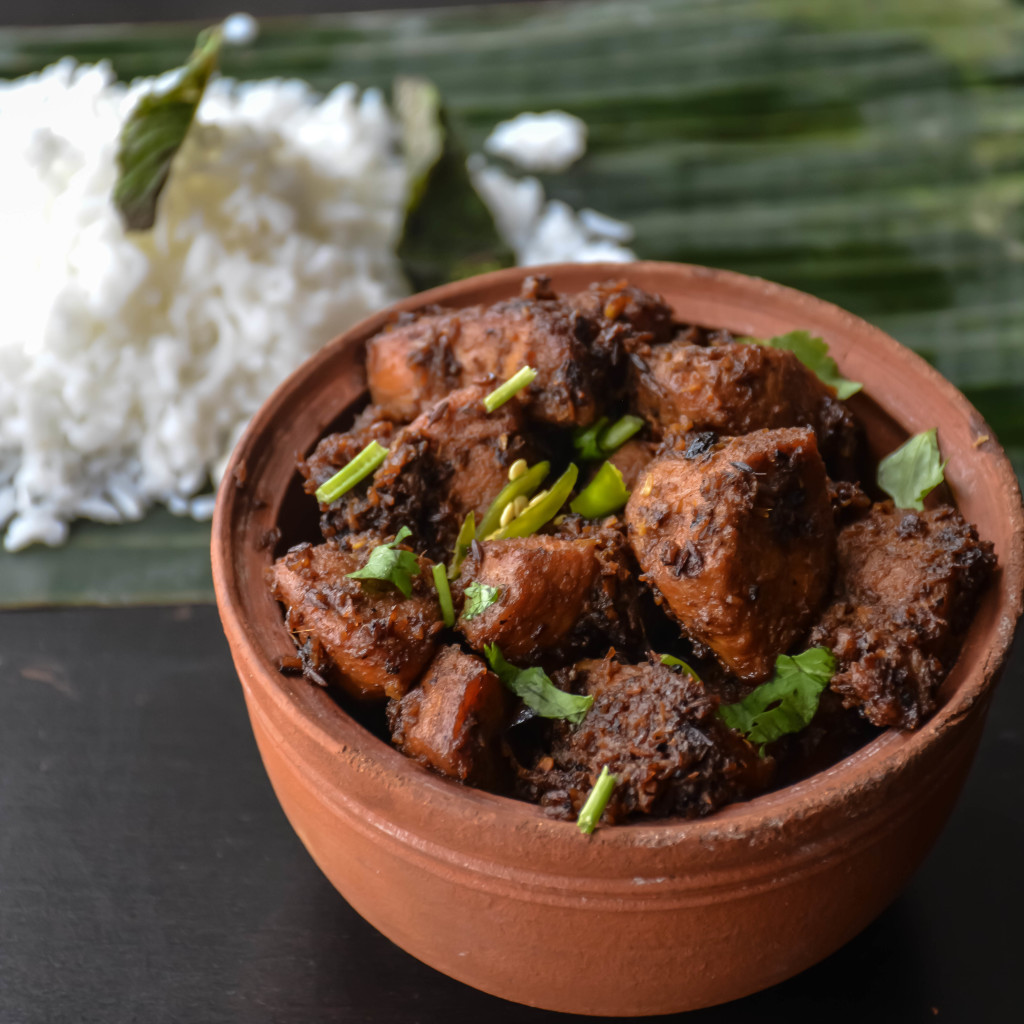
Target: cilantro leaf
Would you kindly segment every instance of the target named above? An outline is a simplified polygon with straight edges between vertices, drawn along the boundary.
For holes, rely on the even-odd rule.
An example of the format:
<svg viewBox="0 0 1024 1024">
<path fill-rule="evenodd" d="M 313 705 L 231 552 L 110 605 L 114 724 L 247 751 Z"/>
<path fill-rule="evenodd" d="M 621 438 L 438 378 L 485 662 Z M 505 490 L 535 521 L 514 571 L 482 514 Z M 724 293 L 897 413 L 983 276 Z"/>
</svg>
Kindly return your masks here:
<svg viewBox="0 0 1024 1024">
<path fill-rule="evenodd" d="M 175 84 L 162 93 L 143 96 L 127 119 L 121 131 L 117 156 L 118 174 L 113 193 L 114 202 L 127 231 L 149 230 L 154 224 L 158 199 L 168 179 L 172 161 L 184 141 L 211 75 L 216 69 L 223 40 L 223 28 L 219 25 L 199 33 L 194 49 Z"/>
<path fill-rule="evenodd" d="M 412 590 L 411 578 L 421 572 L 416 554 L 411 551 L 397 549 L 397 545 L 411 534 L 411 530 L 405 526 L 401 527 L 393 540 L 374 547 L 363 569 L 347 574 L 347 578 L 362 580 L 377 580 L 391 583 L 407 598 L 411 596 Z"/>
<path fill-rule="evenodd" d="M 467 621 L 479 615 L 499 599 L 501 588 L 488 585 L 475 580 L 466 586 L 465 591 L 466 602 L 461 617 Z"/>
<path fill-rule="evenodd" d="M 829 354 L 828 346 L 822 338 L 813 336 L 807 331 L 795 331 L 768 339 L 745 337 L 736 340 L 791 351 L 806 366 L 815 373 L 822 382 L 834 388 L 840 400 L 845 400 L 862 390 L 862 384 L 846 379 L 840 374 L 836 362 Z"/>
<path fill-rule="evenodd" d="M 719 706 L 718 713 L 727 726 L 744 734 L 751 743 L 760 745 L 762 754 L 765 745 L 787 734 L 800 731 L 809 724 L 818 708 L 821 694 L 830 681 L 835 670 L 836 660 L 826 647 L 813 647 L 793 657 L 781 655 L 777 658 L 773 678 L 756 688 L 739 703 Z"/>
<path fill-rule="evenodd" d="M 541 717 L 566 719 L 575 724 L 582 723 L 593 703 L 593 697 L 572 694 L 558 689 L 544 671 L 538 667 L 520 669 L 506 662 L 497 644 L 489 644 L 484 648 L 489 665 L 504 685 Z"/>
<path fill-rule="evenodd" d="M 923 510 L 923 499 L 937 486 L 944 481 L 944 468 L 948 461 L 941 463 L 937 439 L 937 428 L 913 436 L 905 443 L 880 461 L 877 473 L 877 482 L 880 488 L 890 495 L 898 508 Z"/>
</svg>

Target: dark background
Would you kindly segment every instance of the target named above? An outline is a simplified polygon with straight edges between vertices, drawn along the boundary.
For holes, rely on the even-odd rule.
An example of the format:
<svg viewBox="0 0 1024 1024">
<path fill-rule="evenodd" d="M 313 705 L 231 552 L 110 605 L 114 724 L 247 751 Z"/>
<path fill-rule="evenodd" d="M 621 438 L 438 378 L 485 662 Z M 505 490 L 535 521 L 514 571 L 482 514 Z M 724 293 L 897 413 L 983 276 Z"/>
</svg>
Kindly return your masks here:
<svg viewBox="0 0 1024 1024">
<path fill-rule="evenodd" d="M 280 812 L 260 765 L 215 609 L 207 605 L 125 609 L 46 610 L 0 613 L 0 1024 L 47 1022 L 297 1022 L 536 1022 L 571 1019 L 515 1006 L 470 990 L 409 958 L 359 919 L 317 871 Z M 1017 656 L 998 692 L 978 759 L 958 808 L 935 849 L 902 896 L 855 941 L 804 975 L 737 1004 L 685 1016 L 688 1022 L 1003 1022 L 1019 1018 L 1023 918 L 1024 790 L 1022 659 Z M 235 3 L 4 3 L 0 24 L 19 25 L 186 18 L 213 21 L 237 7 Z M 309 13 L 399 6 L 356 2 L 247 3 L 250 13 Z"/>
</svg>

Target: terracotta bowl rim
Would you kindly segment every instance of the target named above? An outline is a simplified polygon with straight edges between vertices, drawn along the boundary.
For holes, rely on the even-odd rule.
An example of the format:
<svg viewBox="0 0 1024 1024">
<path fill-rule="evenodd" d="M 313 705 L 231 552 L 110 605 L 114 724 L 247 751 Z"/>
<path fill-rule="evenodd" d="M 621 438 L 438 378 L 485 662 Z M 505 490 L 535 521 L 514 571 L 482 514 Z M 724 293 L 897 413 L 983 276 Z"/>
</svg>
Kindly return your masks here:
<svg viewBox="0 0 1024 1024">
<path fill-rule="evenodd" d="M 692 264 L 637 260 L 632 263 L 551 264 L 495 271 L 414 294 L 360 321 L 317 351 L 283 381 L 253 417 L 232 453 L 218 492 L 212 532 L 213 575 L 217 601 L 226 632 L 243 640 L 248 663 L 256 668 L 242 686 L 258 685 L 291 727 L 302 731 L 320 748 L 338 753 L 338 740 L 285 691 L 280 672 L 262 650 L 242 616 L 243 597 L 232 569 L 238 557 L 230 513 L 236 499 L 233 471 L 258 444 L 276 408 L 287 401 L 298 378 L 331 361 L 347 346 L 358 344 L 376 332 L 391 314 L 430 305 L 465 305 L 475 293 L 499 287 L 514 295 L 521 280 L 532 275 L 560 275 L 586 271 L 594 280 L 627 279 L 643 287 L 645 275 L 678 274 L 692 279 L 717 278 L 765 298 L 776 294 L 795 306 L 816 308 L 871 334 L 873 344 L 909 355 L 916 374 L 947 404 L 982 425 L 984 421 L 964 395 L 931 365 L 878 328 L 834 304 L 762 278 Z M 1012 541 L 1000 556 L 1002 596 L 992 640 L 967 667 L 958 662 L 950 674 L 961 676 L 954 692 L 920 730 L 905 734 L 891 728 L 835 765 L 804 780 L 722 809 L 702 819 L 668 819 L 599 829 L 590 840 L 610 850 L 654 848 L 776 829 L 783 820 L 808 817 L 831 808 L 842 808 L 856 793 L 873 789 L 923 755 L 943 735 L 963 721 L 978 702 L 986 698 L 1008 656 L 1024 601 L 1024 514 L 1017 477 L 1003 449 L 994 444 L 987 452 L 996 464 L 997 483 L 1009 499 L 1000 512 L 1012 525 Z M 574 822 L 549 819 L 537 805 L 467 787 L 436 776 L 359 725 L 341 705 L 333 703 L 348 747 L 401 783 L 423 789 L 431 801 L 439 801 L 458 817 L 477 816 L 483 809 L 499 817 L 510 828 L 526 825 L 534 832 L 579 836 Z"/>
</svg>

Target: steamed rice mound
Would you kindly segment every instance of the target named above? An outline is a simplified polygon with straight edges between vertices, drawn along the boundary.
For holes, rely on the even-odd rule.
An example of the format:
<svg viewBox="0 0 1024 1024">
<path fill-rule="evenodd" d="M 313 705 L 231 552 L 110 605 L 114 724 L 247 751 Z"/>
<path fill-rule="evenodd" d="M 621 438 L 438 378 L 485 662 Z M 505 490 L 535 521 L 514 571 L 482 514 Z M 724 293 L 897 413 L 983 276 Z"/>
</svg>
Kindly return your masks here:
<svg viewBox="0 0 1024 1024">
<path fill-rule="evenodd" d="M 106 63 L 85 67 L 68 58 L 33 76 L 0 84 L 0 141 L 4 154 L 0 215 L 8 244 L 0 248 L 0 286 L 5 317 L 0 340 L 0 528 L 9 551 L 34 543 L 61 544 L 76 516 L 114 523 L 140 517 L 153 502 L 166 503 L 175 513 L 209 514 L 213 501 L 207 492 L 250 416 L 283 378 L 326 340 L 408 292 L 396 254 L 408 185 L 394 121 L 381 93 L 344 83 L 322 98 L 300 81 L 211 82 L 162 194 L 153 231 L 126 234 L 111 201 L 119 128 L 143 92 L 166 88 L 174 74 L 122 85 Z M 547 259 L 630 259 L 633 254 L 600 228 L 594 230 L 565 205 L 546 201 L 538 181 L 509 179 L 482 190 L 500 225 L 515 222 L 505 234 L 521 263 Z"/>
</svg>

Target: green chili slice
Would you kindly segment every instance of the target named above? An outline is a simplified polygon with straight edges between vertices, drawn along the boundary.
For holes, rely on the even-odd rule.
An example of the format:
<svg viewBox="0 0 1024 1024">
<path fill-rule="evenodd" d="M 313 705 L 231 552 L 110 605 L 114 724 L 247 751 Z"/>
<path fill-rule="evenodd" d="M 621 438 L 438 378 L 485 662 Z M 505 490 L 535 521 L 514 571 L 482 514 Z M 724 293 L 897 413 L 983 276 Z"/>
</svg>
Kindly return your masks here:
<svg viewBox="0 0 1024 1024">
<path fill-rule="evenodd" d="M 520 495 L 532 495 L 537 489 L 550 470 L 550 462 L 542 461 L 529 469 L 515 480 L 506 485 L 491 504 L 476 530 L 476 540 L 483 540 L 499 528 L 502 513 L 507 505 Z"/>
<path fill-rule="evenodd" d="M 620 470 L 609 461 L 605 461 L 587 486 L 570 504 L 571 511 L 590 519 L 596 519 L 621 510 L 628 500 L 630 493 L 625 486 Z"/>
<path fill-rule="evenodd" d="M 503 539 L 513 537 L 522 537 L 532 535 L 557 514 L 573 490 L 578 476 L 578 466 L 571 464 L 540 500 L 530 506 L 504 526 L 487 537 L 487 539 Z"/>
</svg>

